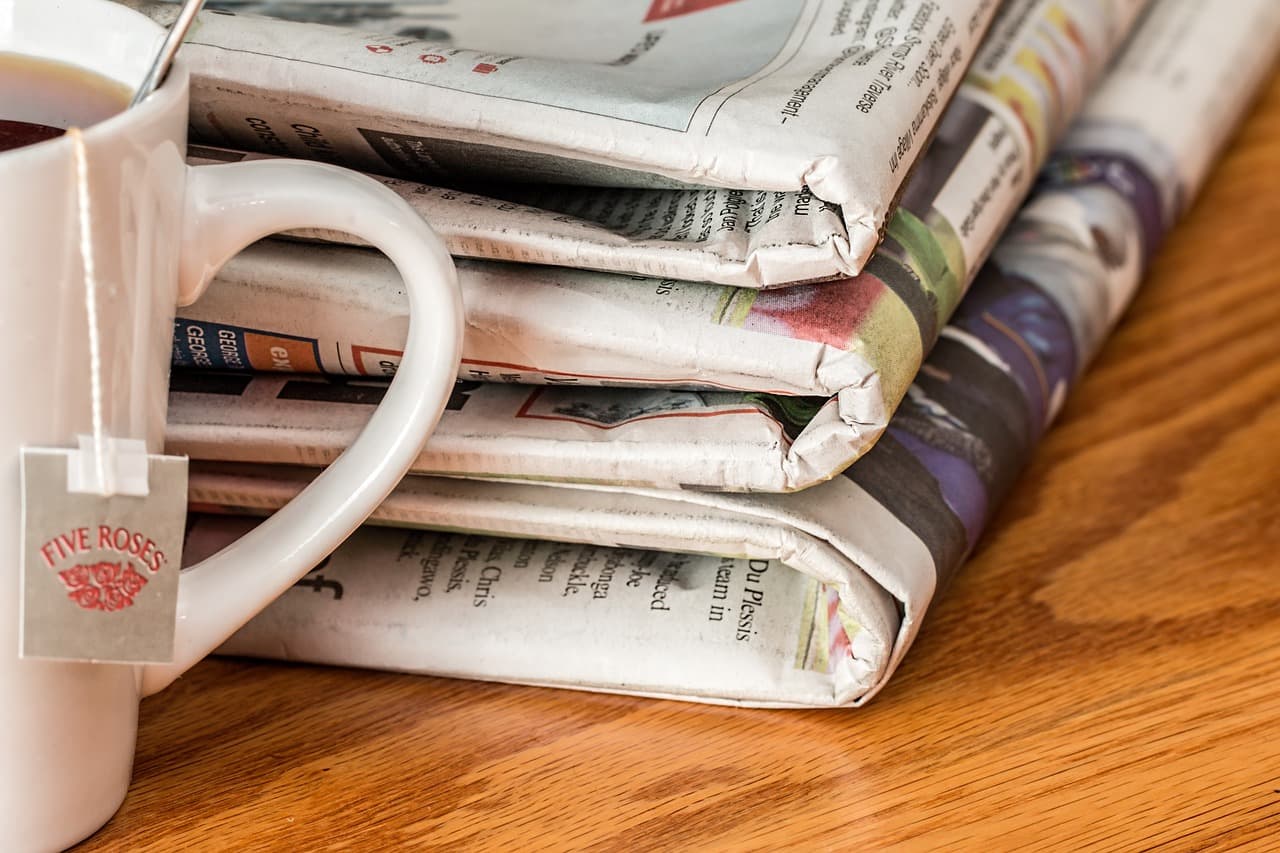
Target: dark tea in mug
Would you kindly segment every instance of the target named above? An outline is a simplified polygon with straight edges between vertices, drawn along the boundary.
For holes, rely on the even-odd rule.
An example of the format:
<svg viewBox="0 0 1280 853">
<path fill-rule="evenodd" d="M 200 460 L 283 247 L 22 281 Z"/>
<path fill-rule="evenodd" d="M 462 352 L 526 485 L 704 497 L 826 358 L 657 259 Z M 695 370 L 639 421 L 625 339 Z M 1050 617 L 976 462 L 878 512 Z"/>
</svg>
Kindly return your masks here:
<svg viewBox="0 0 1280 853">
<path fill-rule="evenodd" d="M 0 52 L 0 152 L 36 143 L 62 135 L 68 127 L 87 127 L 122 111 L 129 102 L 132 93 L 123 84 L 82 68 L 50 60 L 18 54 Z"/>
</svg>

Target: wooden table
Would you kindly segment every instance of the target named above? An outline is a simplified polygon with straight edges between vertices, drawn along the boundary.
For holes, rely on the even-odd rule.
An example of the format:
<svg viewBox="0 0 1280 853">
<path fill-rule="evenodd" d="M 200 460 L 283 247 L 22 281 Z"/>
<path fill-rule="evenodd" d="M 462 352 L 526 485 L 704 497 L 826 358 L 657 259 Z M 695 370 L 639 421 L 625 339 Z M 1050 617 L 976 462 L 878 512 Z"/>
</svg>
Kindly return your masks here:
<svg viewBox="0 0 1280 853">
<path fill-rule="evenodd" d="M 1164 842 L 1177 849 L 1280 844 L 1280 239 L 1280 82 L 1276 80 L 1187 220 L 1171 238 L 1132 310 L 1070 403 L 969 566 L 930 614 L 918 641 L 889 687 L 864 710 L 799 712 L 756 711 L 335 669 L 210 660 L 144 707 L 133 786 L 121 812 L 84 849 L 302 849 L 322 846 L 366 850 L 405 845 L 483 849 L 573 846 L 625 850 L 875 846 L 1001 848 L 1036 841 L 1074 847 L 1086 843 L 1134 849 Z"/>
</svg>

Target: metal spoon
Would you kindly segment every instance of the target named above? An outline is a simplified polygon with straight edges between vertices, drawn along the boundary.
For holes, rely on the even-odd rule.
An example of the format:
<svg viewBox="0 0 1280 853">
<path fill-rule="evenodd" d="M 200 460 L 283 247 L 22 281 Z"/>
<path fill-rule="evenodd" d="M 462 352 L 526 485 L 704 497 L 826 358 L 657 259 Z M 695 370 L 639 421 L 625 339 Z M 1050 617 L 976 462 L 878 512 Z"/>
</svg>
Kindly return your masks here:
<svg viewBox="0 0 1280 853">
<path fill-rule="evenodd" d="M 175 21 L 169 30 L 159 52 L 129 106 L 137 106 L 162 83 L 168 72 L 179 47 L 184 39 L 197 14 L 204 4 L 204 0 L 185 0 Z"/>
</svg>

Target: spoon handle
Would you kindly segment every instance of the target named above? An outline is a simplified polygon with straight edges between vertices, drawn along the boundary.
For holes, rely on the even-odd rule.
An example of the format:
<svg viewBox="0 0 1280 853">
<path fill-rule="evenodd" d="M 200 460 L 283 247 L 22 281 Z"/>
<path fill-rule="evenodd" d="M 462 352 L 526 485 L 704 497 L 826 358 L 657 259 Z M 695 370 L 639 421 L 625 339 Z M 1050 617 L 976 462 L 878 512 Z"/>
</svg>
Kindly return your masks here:
<svg viewBox="0 0 1280 853">
<path fill-rule="evenodd" d="M 138 105 L 162 83 L 168 72 L 178 49 L 186 35 L 197 14 L 204 4 L 204 0 L 185 0 L 176 20 L 171 27 L 152 65 L 130 104 L 131 107 Z"/>
</svg>

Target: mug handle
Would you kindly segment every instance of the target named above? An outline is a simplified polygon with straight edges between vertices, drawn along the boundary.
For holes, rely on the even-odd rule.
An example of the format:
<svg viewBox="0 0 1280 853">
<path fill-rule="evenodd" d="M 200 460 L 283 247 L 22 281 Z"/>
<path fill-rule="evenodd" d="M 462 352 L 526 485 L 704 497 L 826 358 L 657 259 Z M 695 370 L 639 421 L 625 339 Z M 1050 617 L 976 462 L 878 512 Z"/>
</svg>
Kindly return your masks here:
<svg viewBox="0 0 1280 853">
<path fill-rule="evenodd" d="M 319 228 L 354 233 L 385 253 L 403 276 L 410 307 L 408 338 L 400 366 L 383 400 L 355 442 L 294 499 L 239 540 L 181 574 L 173 663 L 141 667 L 140 688 L 143 697 L 163 689 L 313 568 L 359 526 L 400 481 L 438 421 L 452 391 L 461 350 L 463 311 L 454 264 L 442 241 L 402 199 L 369 178 L 350 171 L 317 163 L 281 159 L 189 168 L 179 281 L 179 305 L 193 303 L 224 263 L 250 243 L 269 234 L 299 228 Z"/>
</svg>

